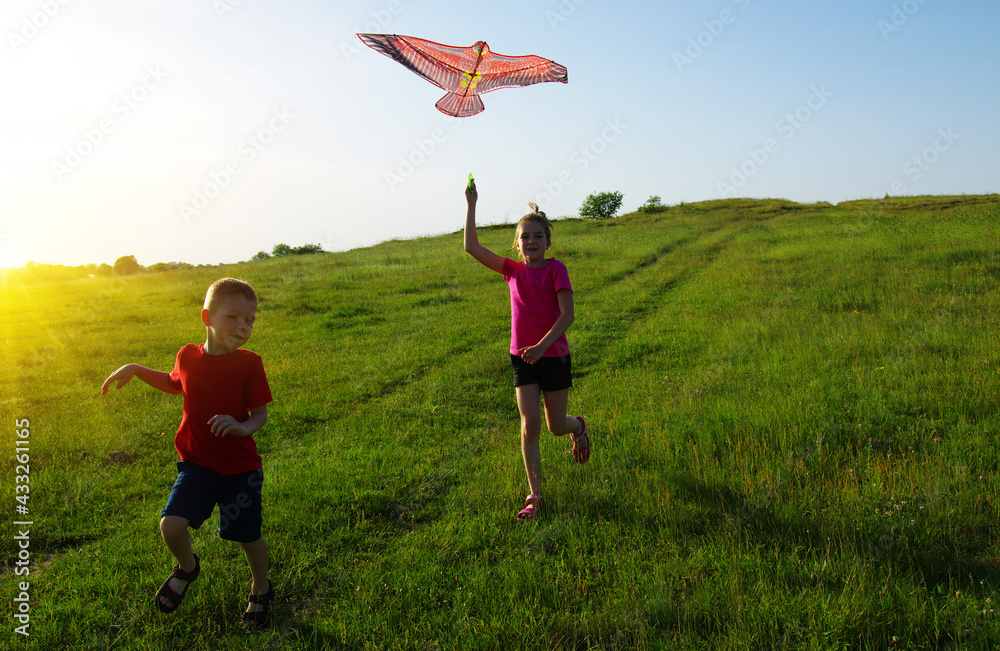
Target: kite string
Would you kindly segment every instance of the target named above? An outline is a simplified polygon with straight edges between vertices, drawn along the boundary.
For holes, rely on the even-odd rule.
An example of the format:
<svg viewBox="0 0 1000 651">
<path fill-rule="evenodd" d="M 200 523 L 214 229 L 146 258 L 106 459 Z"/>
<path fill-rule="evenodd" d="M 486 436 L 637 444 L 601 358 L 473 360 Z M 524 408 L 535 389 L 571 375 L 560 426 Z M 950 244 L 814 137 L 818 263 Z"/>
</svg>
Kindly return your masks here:
<svg viewBox="0 0 1000 651">
<path fill-rule="evenodd" d="M 474 165 L 478 160 L 478 141 L 479 129 L 477 128 L 478 120 L 471 124 L 470 137 L 472 141 L 472 157 L 470 162 L 470 166 Z M 477 58 L 473 70 L 473 76 L 477 73 L 483 58 L 483 51 L 485 47 L 485 42 L 480 47 L 477 53 Z M 472 84 L 470 79 L 470 91 L 472 88 Z M 473 118 L 478 116 L 469 116 Z"/>
<path fill-rule="evenodd" d="M 472 171 L 471 167 L 479 160 L 478 156 L 479 150 L 477 120 L 470 125 L 470 130 L 471 148 L 472 154 L 470 162 L 470 171 Z"/>
<path fill-rule="evenodd" d="M 479 129 L 476 124 L 477 120 L 466 118 L 452 118 L 458 121 L 454 126 L 455 129 L 461 128 L 464 133 L 459 138 L 467 143 L 465 149 L 464 155 L 457 158 L 466 161 L 466 169 L 464 173 L 466 175 L 471 173 L 475 177 L 477 172 L 476 163 L 479 160 L 478 155 L 479 151 L 478 136 Z"/>
</svg>

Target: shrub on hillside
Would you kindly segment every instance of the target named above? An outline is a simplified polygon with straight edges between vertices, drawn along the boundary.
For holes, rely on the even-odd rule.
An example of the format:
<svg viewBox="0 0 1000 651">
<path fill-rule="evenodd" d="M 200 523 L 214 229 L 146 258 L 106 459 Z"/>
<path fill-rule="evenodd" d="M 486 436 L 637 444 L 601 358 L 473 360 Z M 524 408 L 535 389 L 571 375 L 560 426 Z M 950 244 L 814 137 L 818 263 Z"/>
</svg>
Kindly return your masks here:
<svg viewBox="0 0 1000 651">
<path fill-rule="evenodd" d="M 652 195 L 639 209 L 640 212 L 649 213 L 659 213 L 667 211 L 668 207 L 662 203 L 661 197 L 657 195 Z"/>
<path fill-rule="evenodd" d="M 293 247 L 291 253 L 297 255 L 311 254 L 318 253 L 322 252 L 322 247 L 318 244 L 307 244 L 297 247 Z"/>
<path fill-rule="evenodd" d="M 580 216 L 587 219 L 601 219 L 615 217 L 622 204 L 623 196 L 621 192 L 603 192 L 591 194 L 587 197 L 580 209 Z"/>
<path fill-rule="evenodd" d="M 280 257 L 288 255 L 300 255 L 318 253 L 322 252 L 322 247 L 318 244 L 308 244 L 297 247 L 292 247 L 286 244 L 282 243 L 275 246 L 272 251 L 273 257 Z M 259 257 L 263 252 L 259 252 L 254 259 L 267 259 Z"/>
</svg>

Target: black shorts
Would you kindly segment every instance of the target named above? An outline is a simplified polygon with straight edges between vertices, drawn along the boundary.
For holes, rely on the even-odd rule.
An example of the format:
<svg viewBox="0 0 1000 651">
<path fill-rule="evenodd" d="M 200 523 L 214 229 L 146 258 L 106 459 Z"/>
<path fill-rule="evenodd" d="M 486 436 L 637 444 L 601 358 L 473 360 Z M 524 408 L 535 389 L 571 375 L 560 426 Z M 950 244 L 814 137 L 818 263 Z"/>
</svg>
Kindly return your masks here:
<svg viewBox="0 0 1000 651">
<path fill-rule="evenodd" d="M 569 354 L 561 357 L 544 357 L 534 364 L 529 364 L 517 355 L 511 354 L 511 362 L 513 369 L 514 387 L 538 384 L 543 392 L 564 390 L 572 387 L 571 368 L 571 359 Z"/>
<path fill-rule="evenodd" d="M 161 516 L 179 516 L 188 520 L 192 528 L 197 529 L 211 516 L 215 506 L 219 505 L 219 533 L 222 538 L 236 542 L 251 543 L 261 538 L 262 523 L 261 492 L 263 481 L 263 473 L 260 469 L 231 475 L 222 475 L 215 471 L 190 462 L 182 461 L 177 463 L 178 474 L 165 507 L 161 512 Z"/>
</svg>

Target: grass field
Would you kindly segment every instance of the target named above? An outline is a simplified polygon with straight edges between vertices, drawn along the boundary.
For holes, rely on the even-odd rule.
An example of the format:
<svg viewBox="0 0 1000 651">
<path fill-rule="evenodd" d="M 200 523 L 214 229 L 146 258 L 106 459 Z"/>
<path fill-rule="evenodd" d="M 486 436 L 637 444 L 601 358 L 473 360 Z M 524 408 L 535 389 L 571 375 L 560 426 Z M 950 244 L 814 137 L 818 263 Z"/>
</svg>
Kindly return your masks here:
<svg viewBox="0 0 1000 651">
<path fill-rule="evenodd" d="M 30 639 L 14 633 L 15 620 L 5 615 L 0 647 L 48 649 L 894 649 L 994 648 L 1000 641 L 994 608 L 1000 597 L 997 488 L 1000 375 L 1000 196 L 903 198 L 807 206 L 778 200 L 701 202 L 607 221 L 557 220 L 550 255 L 567 263 L 575 291 L 576 321 L 568 333 L 576 371 L 569 412 L 586 416 L 594 448 L 588 465 L 573 464 L 568 439 L 543 434 L 546 518 L 523 525 L 514 520 L 527 489 L 519 448 L 519 424 L 508 360 L 509 304 L 506 283 L 463 253 L 460 233 L 357 250 L 135 276 L 25 285 L 18 272 L 8 272 L 2 286 L 1 414 L 8 461 L 0 472 L 5 523 L 16 521 L 15 420 L 30 420 Z M 265 467 L 265 530 L 278 597 L 271 631 L 246 635 L 236 625 L 249 588 L 249 572 L 237 547 L 217 538 L 215 517 L 193 536 L 204 569 L 178 613 L 161 615 L 152 598 L 173 562 L 158 536 L 157 519 L 175 475 L 173 445 L 182 401 L 137 382 L 100 397 L 103 378 L 128 361 L 170 371 L 178 347 L 205 339 L 198 312 L 208 283 L 227 274 L 250 281 L 262 299 L 250 348 L 263 356 L 274 397 L 267 426 L 256 437 Z M 0 546 L 8 563 L 0 592 L 2 612 L 17 611 L 16 528 L 9 524 Z M 512 226 L 481 228 L 481 243 L 501 253 L 511 245 Z"/>
</svg>

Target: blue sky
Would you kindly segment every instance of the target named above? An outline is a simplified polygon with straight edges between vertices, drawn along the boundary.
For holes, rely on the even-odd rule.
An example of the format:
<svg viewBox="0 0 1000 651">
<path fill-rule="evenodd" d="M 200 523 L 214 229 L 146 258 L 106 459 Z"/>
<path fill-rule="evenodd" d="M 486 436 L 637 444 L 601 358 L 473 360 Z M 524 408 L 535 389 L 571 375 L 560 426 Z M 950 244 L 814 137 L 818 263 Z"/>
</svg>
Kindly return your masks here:
<svg viewBox="0 0 1000 651">
<path fill-rule="evenodd" d="M 552 217 L 574 215 L 591 192 L 622 191 L 626 211 L 658 194 L 666 204 L 739 196 L 834 202 L 887 195 L 990 193 L 1000 191 L 996 160 L 1000 134 L 995 117 L 1000 91 L 1000 2 L 951 0 L 785 1 L 731 0 L 655 2 L 582 0 L 498 2 L 405 0 L 341 3 L 312 0 L 7 0 L 0 9 L 0 88 L 0 266 L 19 266 L 29 261 L 66 264 L 101 263 L 132 253 L 142 265 L 171 261 L 211 263 L 240 261 L 275 245 L 317 243 L 331 251 L 459 230 L 464 220 L 463 187 L 469 171 L 478 179 L 480 224 L 516 220 L 534 200 Z M 484 94 L 485 112 L 459 121 L 433 108 L 443 92 L 355 39 L 357 31 L 404 34 L 464 47 L 485 39 L 494 51 L 510 55 L 537 54 L 568 66 L 569 84 L 544 84 Z"/>
</svg>

